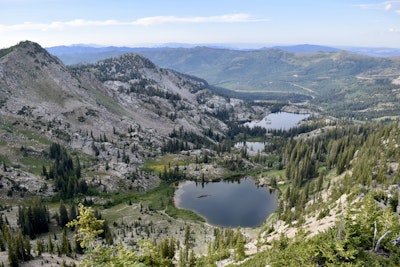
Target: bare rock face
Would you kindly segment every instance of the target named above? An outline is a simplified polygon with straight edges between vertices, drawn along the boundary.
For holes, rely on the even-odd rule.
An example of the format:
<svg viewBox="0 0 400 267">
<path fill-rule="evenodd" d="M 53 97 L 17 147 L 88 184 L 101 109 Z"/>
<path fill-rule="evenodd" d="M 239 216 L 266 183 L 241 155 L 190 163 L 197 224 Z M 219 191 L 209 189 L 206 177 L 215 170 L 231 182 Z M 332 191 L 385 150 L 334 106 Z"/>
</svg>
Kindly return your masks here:
<svg viewBox="0 0 400 267">
<path fill-rule="evenodd" d="M 108 95 L 116 101 L 129 112 L 129 116 L 145 128 L 151 128 L 164 135 L 170 133 L 172 128 L 178 128 L 182 127 L 195 132 L 200 133 L 207 127 L 214 127 L 219 130 L 221 126 L 221 121 L 214 116 L 218 111 L 226 109 L 226 99 L 211 93 L 208 88 L 208 84 L 202 80 L 177 73 L 173 71 L 159 68 L 147 59 L 136 54 L 127 54 L 119 57 L 108 59 L 92 65 L 76 67 L 74 70 L 82 75 L 89 73 L 94 74 L 107 90 Z M 205 121 L 205 125 L 199 125 L 198 121 L 200 117 Z"/>
</svg>

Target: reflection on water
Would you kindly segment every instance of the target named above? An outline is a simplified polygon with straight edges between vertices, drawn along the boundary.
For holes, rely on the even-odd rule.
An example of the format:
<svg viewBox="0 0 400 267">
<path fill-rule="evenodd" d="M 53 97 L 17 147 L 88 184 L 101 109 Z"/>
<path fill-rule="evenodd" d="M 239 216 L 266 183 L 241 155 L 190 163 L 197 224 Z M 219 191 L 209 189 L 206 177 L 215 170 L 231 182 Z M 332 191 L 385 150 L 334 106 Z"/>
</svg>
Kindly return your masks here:
<svg viewBox="0 0 400 267">
<path fill-rule="evenodd" d="M 266 218 L 277 208 L 277 192 L 268 189 L 264 187 L 258 187 L 251 178 L 244 178 L 237 181 L 226 181 L 207 183 L 198 183 L 191 181 L 181 182 L 175 193 L 175 205 L 179 208 L 188 209 L 192 210 L 205 218 L 209 224 L 227 227 L 253 227 L 261 225 Z"/>
<path fill-rule="evenodd" d="M 284 112 L 280 112 L 276 113 L 273 113 L 268 115 L 261 120 L 259 121 L 252 121 L 245 124 L 246 125 L 247 125 L 251 128 L 257 126 L 259 126 L 268 129 L 278 129 L 287 130 L 294 127 L 301 121 L 309 117 L 311 115 L 309 114 L 299 114 Z"/>
</svg>

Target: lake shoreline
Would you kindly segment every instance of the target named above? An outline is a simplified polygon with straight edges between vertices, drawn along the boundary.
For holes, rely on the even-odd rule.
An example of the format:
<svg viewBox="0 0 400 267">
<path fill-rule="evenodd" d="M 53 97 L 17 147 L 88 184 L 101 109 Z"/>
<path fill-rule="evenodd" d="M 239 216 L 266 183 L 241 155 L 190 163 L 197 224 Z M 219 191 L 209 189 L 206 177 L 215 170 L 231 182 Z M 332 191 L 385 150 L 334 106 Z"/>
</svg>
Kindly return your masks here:
<svg viewBox="0 0 400 267">
<path fill-rule="evenodd" d="M 174 203 L 177 209 L 189 209 L 205 219 L 208 224 L 219 227 L 226 227 L 230 228 L 234 227 L 253 228 L 261 226 L 270 215 L 276 210 L 278 201 L 278 194 L 267 187 L 260 187 L 252 177 L 248 176 L 242 179 L 226 180 L 216 182 L 200 183 L 193 181 L 184 181 L 176 187 L 174 198 Z"/>
</svg>

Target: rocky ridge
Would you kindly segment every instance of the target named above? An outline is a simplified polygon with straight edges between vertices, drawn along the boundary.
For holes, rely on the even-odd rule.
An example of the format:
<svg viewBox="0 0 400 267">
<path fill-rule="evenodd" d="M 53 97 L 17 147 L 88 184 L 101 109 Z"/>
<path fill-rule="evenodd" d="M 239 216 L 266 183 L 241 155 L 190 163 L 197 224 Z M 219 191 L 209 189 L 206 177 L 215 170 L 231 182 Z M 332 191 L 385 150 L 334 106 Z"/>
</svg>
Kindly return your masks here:
<svg viewBox="0 0 400 267">
<path fill-rule="evenodd" d="M 49 142 L 58 142 L 85 155 L 95 158 L 88 170 L 96 174 L 87 178 L 91 184 L 99 186 L 105 192 L 131 188 L 144 190 L 158 184 L 158 176 L 139 170 L 146 158 L 159 155 L 163 143 L 171 139 L 169 134 L 178 129 L 192 133 L 211 142 L 216 142 L 206 137 L 205 132 L 210 129 L 223 136 L 227 130 L 226 119 L 248 119 L 255 114 L 263 115 L 269 111 L 259 106 L 250 106 L 241 100 L 231 99 L 216 95 L 210 91 L 206 81 L 170 70 L 159 68 L 149 60 L 136 54 L 128 54 L 101 61 L 95 64 L 67 67 L 57 58 L 50 54 L 38 44 L 26 40 L 11 48 L 0 50 L 0 106 L 1 124 L 0 133 L 4 142 L 0 144 L 0 153 L 4 165 L 19 167 L 15 169 L 5 167 L 0 173 L 4 178 L 15 175 L 18 168 L 25 171 L 24 157 L 34 157 L 32 151 L 26 150 L 27 145 L 33 147 L 39 157 L 45 157 Z M 38 193 L 43 187 L 42 182 L 25 189 L 31 193 Z M 38 171 L 34 174 L 26 175 L 29 179 L 40 181 Z M 13 185 L 5 183 L 3 190 L 9 190 Z M 228 114 L 224 121 L 218 117 L 221 113 Z M 27 137 L 26 132 L 34 137 Z"/>
</svg>

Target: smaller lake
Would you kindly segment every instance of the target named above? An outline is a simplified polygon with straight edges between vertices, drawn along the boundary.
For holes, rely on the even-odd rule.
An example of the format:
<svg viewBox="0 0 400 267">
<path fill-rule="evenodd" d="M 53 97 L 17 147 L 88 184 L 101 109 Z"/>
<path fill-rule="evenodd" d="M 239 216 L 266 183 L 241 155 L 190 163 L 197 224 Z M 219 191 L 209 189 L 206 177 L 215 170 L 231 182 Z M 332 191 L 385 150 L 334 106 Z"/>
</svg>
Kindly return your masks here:
<svg viewBox="0 0 400 267">
<path fill-rule="evenodd" d="M 264 142 L 251 142 L 247 141 L 245 142 L 237 142 L 234 147 L 240 149 L 244 147 L 245 145 L 248 150 L 256 152 L 263 152 L 265 148 L 266 143 Z"/>
<path fill-rule="evenodd" d="M 301 121 L 309 117 L 311 115 L 309 114 L 300 114 L 284 112 L 280 112 L 276 113 L 272 113 L 263 118 L 262 120 L 258 121 L 252 121 L 245 124 L 251 128 L 257 126 L 259 126 L 268 129 L 277 129 L 288 130 L 291 128 L 296 127 L 297 124 Z"/>
<path fill-rule="evenodd" d="M 237 181 L 225 181 L 205 183 L 190 181 L 180 182 L 178 188 L 175 192 L 175 205 L 179 208 L 192 210 L 201 216 L 205 218 L 208 223 L 219 226 L 228 227 L 255 227 L 261 225 L 268 216 L 276 210 L 278 202 L 277 197 L 277 192 L 268 189 L 264 187 L 258 187 L 251 178 L 244 178 Z"/>
</svg>

